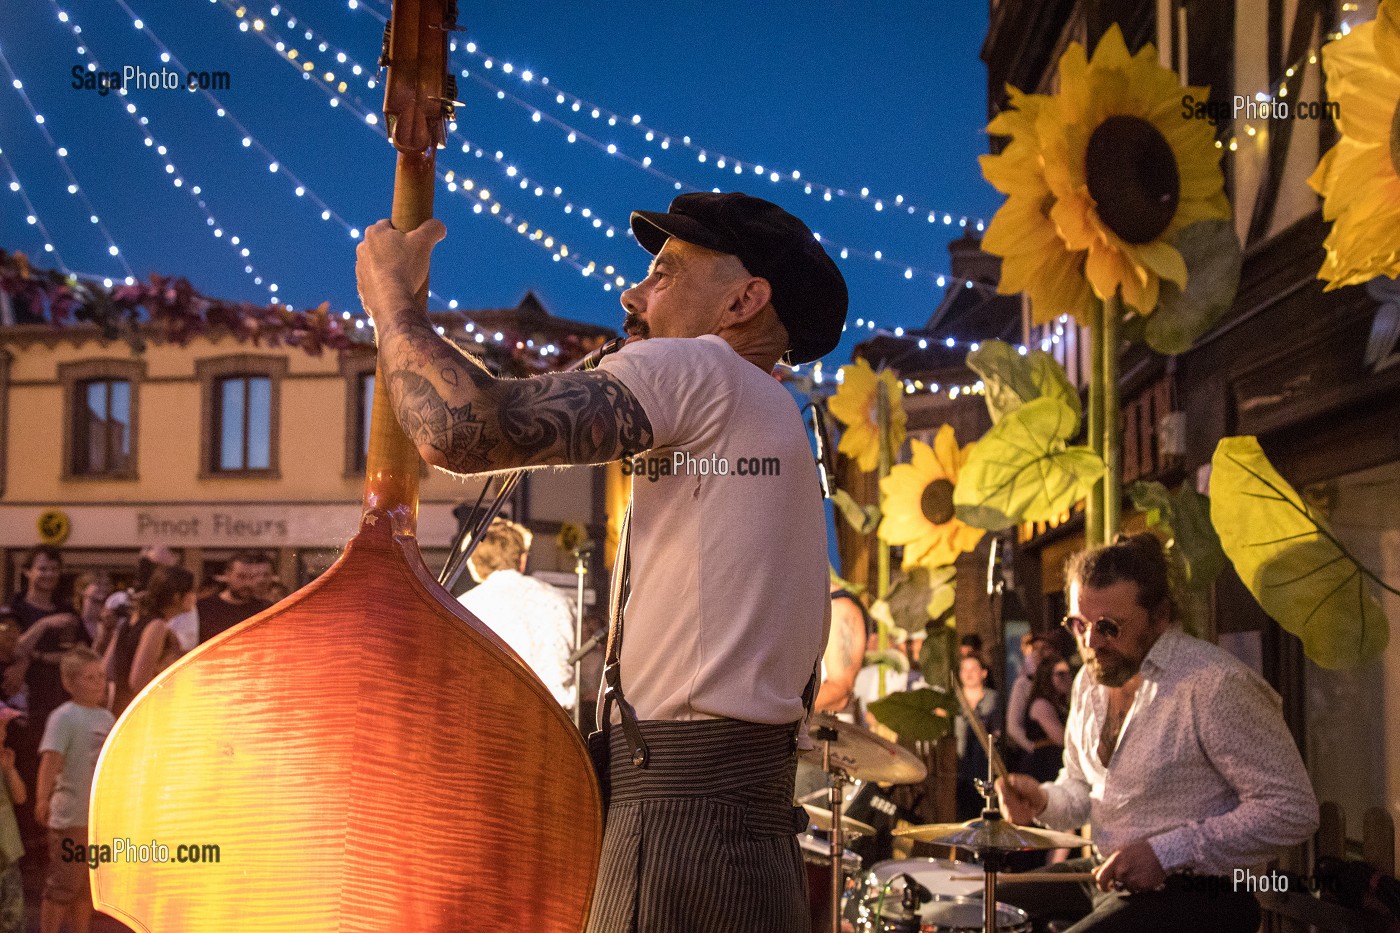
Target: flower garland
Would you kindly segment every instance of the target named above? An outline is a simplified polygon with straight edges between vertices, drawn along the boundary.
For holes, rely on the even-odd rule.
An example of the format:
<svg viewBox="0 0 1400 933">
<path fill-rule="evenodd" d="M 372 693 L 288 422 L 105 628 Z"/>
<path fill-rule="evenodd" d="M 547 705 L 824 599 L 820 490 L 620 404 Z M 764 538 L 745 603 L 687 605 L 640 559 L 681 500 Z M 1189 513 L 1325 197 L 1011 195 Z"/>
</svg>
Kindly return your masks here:
<svg viewBox="0 0 1400 933">
<path fill-rule="evenodd" d="M 293 311 L 282 305 L 259 306 L 248 302 L 230 302 L 203 296 L 185 278 L 152 275 L 149 282 L 105 288 L 98 283 L 31 267 L 25 254 L 0 251 L 0 290 L 12 300 L 18 323 L 45 324 L 57 329 L 84 324 L 96 325 L 104 340 L 125 340 L 135 352 L 142 352 L 148 339 L 183 346 L 196 337 L 231 334 L 236 340 L 258 346 L 293 346 L 315 357 L 326 350 L 345 352 L 358 347 L 373 348 L 373 328 L 356 326 L 342 315 L 331 312 L 328 302 L 308 311 Z M 472 352 L 484 358 L 491 369 L 501 375 L 522 376 L 559 369 L 603 343 L 606 336 L 586 337 L 574 334 L 548 338 L 559 353 L 546 357 L 534 350 L 534 335 L 502 334 L 502 340 L 466 344 Z M 470 322 L 470 314 L 452 313 L 453 321 Z"/>
</svg>

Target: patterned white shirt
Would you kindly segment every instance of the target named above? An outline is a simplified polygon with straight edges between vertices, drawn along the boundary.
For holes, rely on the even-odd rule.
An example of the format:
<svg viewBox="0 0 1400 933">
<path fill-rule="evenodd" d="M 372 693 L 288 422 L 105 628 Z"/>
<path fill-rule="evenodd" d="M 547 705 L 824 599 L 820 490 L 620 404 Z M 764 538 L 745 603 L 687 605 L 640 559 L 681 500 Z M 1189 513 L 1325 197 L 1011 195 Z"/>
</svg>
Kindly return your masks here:
<svg viewBox="0 0 1400 933">
<path fill-rule="evenodd" d="M 485 623 L 518 654 L 550 690 L 557 702 L 568 710 L 572 708 L 576 698 L 572 665 L 567 663 L 573 647 L 574 629 L 572 603 L 551 585 L 512 570 L 497 570 L 484 581 L 458 598 L 466 609 Z"/>
<path fill-rule="evenodd" d="M 1044 784 L 1049 800 L 1039 819 L 1051 828 L 1070 829 L 1090 821 L 1095 848 L 1104 856 L 1146 837 L 1164 870 L 1219 875 L 1265 863 L 1281 849 L 1306 840 L 1318 827 L 1318 805 L 1304 765 L 1281 715 L 1281 700 L 1262 678 L 1224 650 L 1171 627 L 1158 639 L 1142 663 L 1142 680 L 1107 768 L 1096 752 L 1107 710 L 1107 689 L 1098 684 L 1086 666 L 1076 676 L 1068 722 L 1063 769 L 1055 782 Z"/>
</svg>

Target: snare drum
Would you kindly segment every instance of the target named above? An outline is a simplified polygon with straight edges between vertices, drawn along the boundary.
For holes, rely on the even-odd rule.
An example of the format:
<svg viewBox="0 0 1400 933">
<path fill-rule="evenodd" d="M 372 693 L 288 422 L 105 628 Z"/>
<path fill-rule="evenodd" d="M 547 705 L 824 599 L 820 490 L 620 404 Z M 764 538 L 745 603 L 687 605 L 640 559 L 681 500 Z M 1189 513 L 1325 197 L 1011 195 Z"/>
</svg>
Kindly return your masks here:
<svg viewBox="0 0 1400 933">
<path fill-rule="evenodd" d="M 932 858 L 914 858 L 881 862 L 872 867 L 864 876 L 859 899 L 852 897 L 848 903 L 845 915 L 859 933 L 959 933 L 983 930 L 983 881 L 953 881 L 953 876 L 984 875 L 979 864 Z M 1028 916 L 1011 905 L 997 904 L 998 933 L 1027 933 L 1031 929 Z M 902 875 L 911 876 L 934 895 L 933 900 L 923 905 L 911 916 L 902 906 L 905 885 Z"/>
<path fill-rule="evenodd" d="M 984 901 L 977 897 L 947 896 L 935 895 L 932 901 L 921 906 L 918 912 L 911 916 L 896 901 L 886 904 L 886 910 L 878 914 L 871 908 L 854 922 L 854 928 L 861 933 L 984 933 Z M 1032 927 L 1029 917 L 1024 911 L 1007 904 L 999 903 L 996 911 L 997 920 L 996 933 L 1030 933 Z"/>
<path fill-rule="evenodd" d="M 862 895 L 866 900 L 892 894 L 897 904 L 905 886 L 900 876 L 908 874 L 935 895 L 960 896 L 975 896 L 982 892 L 984 885 L 982 880 L 983 870 L 980 864 L 933 858 L 912 858 L 882 861 L 872 866 L 863 879 Z M 978 881 L 953 881 L 953 876 L 968 876 L 977 875 Z"/>
<path fill-rule="evenodd" d="M 921 933 L 982 933 L 984 929 L 984 902 L 982 898 L 935 896 L 931 902 L 922 906 L 919 912 Z M 1029 916 L 1023 911 L 1009 904 L 998 903 L 996 907 L 996 932 L 1001 933 L 1028 933 L 1032 928 Z"/>
</svg>

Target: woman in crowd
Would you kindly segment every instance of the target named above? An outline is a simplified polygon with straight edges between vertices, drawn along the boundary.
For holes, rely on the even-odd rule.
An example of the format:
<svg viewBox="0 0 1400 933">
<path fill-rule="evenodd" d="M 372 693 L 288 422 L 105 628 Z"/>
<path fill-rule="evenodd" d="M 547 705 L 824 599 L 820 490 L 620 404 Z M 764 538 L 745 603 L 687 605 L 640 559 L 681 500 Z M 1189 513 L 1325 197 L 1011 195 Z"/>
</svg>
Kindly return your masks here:
<svg viewBox="0 0 1400 933">
<path fill-rule="evenodd" d="M 1034 747 L 1023 763 L 1022 771 L 1033 776 L 1040 781 L 1053 781 L 1061 770 L 1064 747 L 1064 727 L 1068 716 L 1073 675 L 1068 662 L 1062 659 L 1039 665 L 1034 679 L 1024 725 L 1027 737 Z"/>
<path fill-rule="evenodd" d="M 181 655 L 179 642 L 168 626 L 170 618 L 193 609 L 195 594 L 193 574 L 179 566 L 160 566 L 153 571 L 146 589 L 137 596 L 134 616 L 121 624 L 109 647 L 105 664 L 110 676 L 111 711 L 118 716 L 153 678 Z"/>
<path fill-rule="evenodd" d="M 957 781 L 956 785 L 957 819 L 961 821 L 975 818 L 980 815 L 985 805 L 984 798 L 979 794 L 975 782 L 979 778 L 986 779 L 988 764 L 986 752 L 961 712 L 954 721 L 958 755 Z M 990 735 L 995 731 L 998 695 L 996 691 L 986 687 L 988 668 L 979 655 L 970 654 L 961 658 L 959 664 L 959 682 L 967 702 Z"/>
</svg>

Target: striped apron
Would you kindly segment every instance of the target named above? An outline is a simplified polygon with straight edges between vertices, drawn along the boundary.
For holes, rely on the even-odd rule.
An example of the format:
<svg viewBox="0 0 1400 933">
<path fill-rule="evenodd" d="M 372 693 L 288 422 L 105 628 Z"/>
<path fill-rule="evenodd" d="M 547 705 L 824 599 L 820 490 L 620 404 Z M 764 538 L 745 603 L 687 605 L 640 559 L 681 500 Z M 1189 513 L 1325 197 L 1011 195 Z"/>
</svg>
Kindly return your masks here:
<svg viewBox="0 0 1400 933">
<path fill-rule="evenodd" d="M 807 825 L 806 813 L 792 805 L 795 762 L 794 727 L 720 719 L 678 722 L 645 720 L 639 724 L 651 755 L 647 768 L 635 768 L 622 729 L 611 729 L 611 793 L 595 898 L 587 929 L 588 933 L 806 933 L 810 930 L 805 871 L 796 837 Z"/>
</svg>

